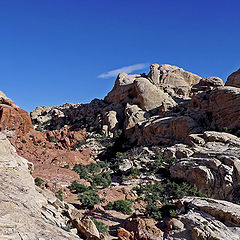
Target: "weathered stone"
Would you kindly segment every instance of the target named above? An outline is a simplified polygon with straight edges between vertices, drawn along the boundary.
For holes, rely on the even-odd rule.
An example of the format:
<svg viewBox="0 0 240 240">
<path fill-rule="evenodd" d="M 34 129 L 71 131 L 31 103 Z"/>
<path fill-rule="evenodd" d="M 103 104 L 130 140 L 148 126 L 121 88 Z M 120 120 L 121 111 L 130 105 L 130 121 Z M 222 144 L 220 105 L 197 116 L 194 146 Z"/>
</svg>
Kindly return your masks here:
<svg viewBox="0 0 240 240">
<path fill-rule="evenodd" d="M 163 101 L 167 101 L 172 104 L 173 107 L 176 104 L 175 101 L 170 98 L 168 94 L 165 93 L 154 85 L 146 78 L 134 75 L 119 74 L 114 87 L 110 93 L 105 97 L 105 101 L 109 103 L 125 103 L 134 104 L 138 105 L 141 109 L 148 111 L 156 108 L 162 105 Z"/>
<path fill-rule="evenodd" d="M 164 117 L 166 118 L 157 117 L 151 118 L 147 120 L 136 125 L 135 130 L 135 137 L 139 144 L 162 144 L 166 145 L 175 143 L 177 141 L 185 141 L 189 134 L 193 133 L 199 130 L 196 122 L 191 118 L 187 116 L 180 116 L 178 117 Z"/>
<path fill-rule="evenodd" d="M 157 222 L 152 219 L 143 218 L 137 217 L 139 218 L 131 218 L 125 221 L 123 225 L 123 226 L 127 231 L 135 233 L 134 234 L 134 239 L 149 240 L 158 240 L 162 239 L 163 235 L 163 233 L 160 229 L 155 226 Z"/>
<path fill-rule="evenodd" d="M 213 88 L 218 87 L 224 86 L 224 84 L 222 80 L 223 79 L 221 79 L 217 77 L 206 77 L 208 78 L 204 78 L 200 80 L 198 84 L 194 85 L 193 86 L 191 90 L 192 93 L 196 93 L 196 92 L 212 90 Z"/>
<path fill-rule="evenodd" d="M 198 83 L 201 78 L 195 74 L 185 71 L 181 68 L 174 66 L 173 66 L 166 64 L 164 64 L 159 67 L 160 75 L 160 84 L 163 84 L 177 86 L 189 86 Z"/>
<path fill-rule="evenodd" d="M 230 86 L 240 88 L 240 69 L 237 70 L 237 71 L 233 73 L 228 77 L 226 82 L 225 85 L 226 86 Z"/>
<path fill-rule="evenodd" d="M 160 83 L 160 75 L 159 64 L 152 64 L 150 67 L 150 71 L 148 75 L 149 78 L 152 83 L 155 84 L 155 85 Z"/>
<path fill-rule="evenodd" d="M 1 181 L 0 192 L 0 238 L 3 239 L 12 239 L 16 240 L 27 239 L 80 239 L 75 235 L 67 232 L 59 227 L 64 227 L 64 222 L 61 221 L 60 214 L 58 219 L 49 213 L 48 213 L 41 207 L 47 204 L 47 199 L 42 195 L 38 193 L 35 189 L 33 178 L 32 178 L 28 169 L 28 161 L 25 159 L 17 155 L 15 149 L 10 144 L 4 135 L 0 132 L 0 177 Z"/>
<path fill-rule="evenodd" d="M 237 131 L 240 127 L 240 117 L 239 113 L 240 105 L 240 89 L 232 87 L 219 87 L 209 92 L 203 92 L 194 96 L 193 97 L 189 104 L 189 112 L 193 117 L 198 119 L 199 123 L 205 128 L 210 127 L 214 129 L 222 129 L 220 130 L 229 129 L 234 129 Z"/>
</svg>

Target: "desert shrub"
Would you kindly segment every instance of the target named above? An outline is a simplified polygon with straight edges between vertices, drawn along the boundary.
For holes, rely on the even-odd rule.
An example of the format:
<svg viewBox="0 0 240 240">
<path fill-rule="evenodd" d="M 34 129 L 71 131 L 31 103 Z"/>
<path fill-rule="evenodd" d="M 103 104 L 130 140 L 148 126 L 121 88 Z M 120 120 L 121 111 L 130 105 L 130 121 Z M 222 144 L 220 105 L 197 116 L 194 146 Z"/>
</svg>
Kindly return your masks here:
<svg viewBox="0 0 240 240">
<path fill-rule="evenodd" d="M 146 210 L 146 215 L 155 219 L 159 220 L 165 217 L 172 217 L 177 215 L 176 206 L 172 204 L 172 200 L 181 198 L 185 196 L 197 196 L 202 197 L 207 196 L 198 190 L 196 186 L 192 186 L 185 182 L 167 181 L 169 182 L 163 183 L 150 184 L 139 186 L 134 188 L 138 195 L 142 197 L 144 201 L 148 203 Z"/>
<path fill-rule="evenodd" d="M 38 177 L 36 177 L 34 181 L 35 181 L 35 185 L 40 187 L 44 181 L 44 180 Z"/>
<path fill-rule="evenodd" d="M 160 209 L 161 209 L 160 207 L 155 205 L 149 204 L 146 209 L 146 213 L 147 217 L 152 218 L 153 218 L 158 221 L 162 220 L 162 214 Z"/>
<path fill-rule="evenodd" d="M 105 224 L 102 222 L 96 220 L 95 218 L 91 217 L 92 220 L 96 226 L 99 232 L 103 234 L 107 233 L 109 231 L 109 227 Z"/>
<path fill-rule="evenodd" d="M 155 174 L 158 173 L 161 168 L 162 168 L 164 162 L 165 163 L 169 163 L 167 164 L 172 165 L 178 160 L 175 158 L 163 158 L 162 154 L 160 150 L 158 150 L 155 154 L 155 160 L 152 167 L 153 171 Z"/>
<path fill-rule="evenodd" d="M 105 208 L 105 209 L 110 210 L 115 210 L 123 213 L 126 214 L 130 215 L 132 213 L 131 206 L 131 202 L 127 200 L 116 200 L 118 201 L 113 202 L 115 203 L 109 202 Z"/>
<path fill-rule="evenodd" d="M 59 200 L 63 201 L 63 193 L 61 189 L 59 190 L 55 193 L 55 195 Z"/>
<path fill-rule="evenodd" d="M 137 178 L 140 173 L 140 170 L 137 168 L 131 168 L 130 173 L 129 175 L 133 178 Z"/>
<path fill-rule="evenodd" d="M 90 182 L 93 187 L 95 187 L 100 186 L 105 188 L 109 186 L 111 183 L 111 177 L 109 173 L 110 172 L 104 172 L 102 173 L 100 172 L 107 168 L 108 165 L 105 163 L 100 161 L 96 164 L 92 163 L 88 165 L 84 166 L 86 165 L 76 164 L 73 169 L 73 170 L 79 174 L 80 178 L 84 179 Z M 95 174 L 98 173 L 100 174 Z"/>
<path fill-rule="evenodd" d="M 85 143 L 86 145 L 86 140 L 82 139 L 84 140 L 77 141 L 77 142 L 73 147 L 74 151 L 75 150 L 80 147 L 84 145 Z"/>
<path fill-rule="evenodd" d="M 174 182 L 168 182 L 165 187 L 165 188 L 168 193 L 168 198 L 175 198 L 175 199 L 184 197 L 185 196 L 195 196 L 202 197 L 206 197 L 208 196 L 197 189 L 196 185 L 192 186 L 189 184 L 185 182 L 178 183 Z"/>
<path fill-rule="evenodd" d="M 63 168 L 69 169 L 71 167 L 67 164 L 62 167 Z"/>
<path fill-rule="evenodd" d="M 89 180 L 89 173 L 88 168 L 84 165 L 79 164 L 75 164 L 74 168 L 73 166 L 73 171 L 77 172 L 78 173 L 80 178 L 82 179 Z"/>
<path fill-rule="evenodd" d="M 102 186 L 103 188 L 107 188 L 111 183 L 112 182 L 110 174 L 107 172 L 97 175 L 93 176 L 92 183 L 92 184 L 94 187 L 97 186 Z"/>
<path fill-rule="evenodd" d="M 74 181 L 69 188 L 71 192 L 76 193 L 82 193 L 88 191 L 89 189 L 88 187 L 76 181 Z"/>
<path fill-rule="evenodd" d="M 95 204 L 99 204 L 100 203 L 100 199 L 98 195 L 95 191 L 91 190 L 88 190 L 88 191 L 81 193 L 78 195 L 78 201 L 79 199 L 81 203 L 81 207 L 85 209 L 89 209 L 93 208 Z"/>
<path fill-rule="evenodd" d="M 146 213 L 147 217 L 153 218 L 158 221 L 164 218 L 169 217 L 175 217 L 177 215 L 176 210 L 176 206 L 174 204 L 168 203 L 166 203 L 161 206 L 159 206 L 152 204 L 148 204 L 147 208 L 146 209 Z"/>
</svg>

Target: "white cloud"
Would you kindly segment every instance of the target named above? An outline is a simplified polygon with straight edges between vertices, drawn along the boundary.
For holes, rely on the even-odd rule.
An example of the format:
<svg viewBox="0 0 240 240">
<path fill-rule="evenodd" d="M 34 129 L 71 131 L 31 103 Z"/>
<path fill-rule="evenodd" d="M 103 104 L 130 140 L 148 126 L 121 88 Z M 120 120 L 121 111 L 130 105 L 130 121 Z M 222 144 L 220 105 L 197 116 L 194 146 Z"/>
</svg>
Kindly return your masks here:
<svg viewBox="0 0 240 240">
<path fill-rule="evenodd" d="M 126 66 L 121 68 L 115 69 L 105 73 L 103 73 L 99 75 L 98 74 L 98 78 L 105 78 L 116 77 L 119 73 L 123 72 L 128 73 L 128 74 L 133 72 L 137 70 L 140 70 L 145 68 L 150 64 L 146 63 L 139 63 L 141 64 L 137 64 Z"/>
</svg>

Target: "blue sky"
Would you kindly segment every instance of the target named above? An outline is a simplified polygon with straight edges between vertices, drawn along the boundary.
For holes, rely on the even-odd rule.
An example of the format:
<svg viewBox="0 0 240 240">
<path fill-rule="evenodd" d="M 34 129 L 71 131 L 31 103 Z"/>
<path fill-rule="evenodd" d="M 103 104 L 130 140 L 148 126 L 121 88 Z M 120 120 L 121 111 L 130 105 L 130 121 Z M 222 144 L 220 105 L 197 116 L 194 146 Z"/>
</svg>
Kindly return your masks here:
<svg viewBox="0 0 240 240">
<path fill-rule="evenodd" d="M 166 1 L 154 0 L 17 0 L 0 0 L 0 72 L 1 90 L 21 107 L 29 112 L 37 106 L 52 106 L 69 102 L 75 103 L 82 102 L 88 102 L 95 98 L 103 98 L 112 87 L 115 79 L 116 69 L 122 69 L 139 73 L 148 72 L 148 64 L 155 63 L 176 65 L 203 77 L 212 76 L 219 76 L 225 81 L 228 75 L 240 67 L 240 16 L 239 12 L 240 6 L 239 0 L 172 0 Z"/>
</svg>

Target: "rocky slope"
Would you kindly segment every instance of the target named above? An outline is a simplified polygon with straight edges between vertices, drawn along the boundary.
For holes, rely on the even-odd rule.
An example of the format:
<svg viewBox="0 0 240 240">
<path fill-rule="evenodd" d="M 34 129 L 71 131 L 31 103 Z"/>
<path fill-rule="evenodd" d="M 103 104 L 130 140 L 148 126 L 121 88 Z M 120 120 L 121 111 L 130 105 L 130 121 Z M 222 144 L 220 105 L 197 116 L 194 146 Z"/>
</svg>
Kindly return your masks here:
<svg viewBox="0 0 240 240">
<path fill-rule="evenodd" d="M 17 155 L 15 150 L 4 134 L 0 133 L 0 176 L 1 180 L 0 193 L 0 239 L 17 239 L 15 240 L 30 239 L 80 239 L 75 235 L 70 233 L 62 229 L 62 228 L 66 227 L 66 222 L 60 212 L 58 217 L 54 217 L 51 212 L 46 212 L 49 202 L 46 197 L 36 191 L 33 179 L 30 174 L 30 172 L 34 165 L 25 159 Z"/>
<path fill-rule="evenodd" d="M 109 227 L 109 234 L 105 238 L 115 239 L 239 239 L 240 233 L 239 185 L 240 175 L 240 87 L 239 71 L 230 75 L 225 85 L 219 77 L 202 78 L 175 66 L 152 64 L 148 74 L 130 75 L 122 73 L 117 77 L 114 87 L 103 100 L 94 99 L 90 104 L 66 104 L 54 107 L 39 107 L 31 113 L 32 124 L 27 113 L 1 93 L 0 114 L 0 130 L 5 133 L 20 155 L 34 163 L 33 176 L 43 179 L 44 184 L 40 184 L 43 192 L 46 187 L 76 207 L 86 216 L 91 216 L 101 222 L 94 222 L 103 233 L 107 231 L 106 223 Z M 82 226 L 88 224 L 91 220 L 80 217 L 76 221 L 73 208 L 66 215 L 73 232 L 81 233 L 83 238 L 90 239 L 104 238 L 98 233 L 90 235 Z M 73 239 L 69 237 L 62 239 Z"/>
</svg>

